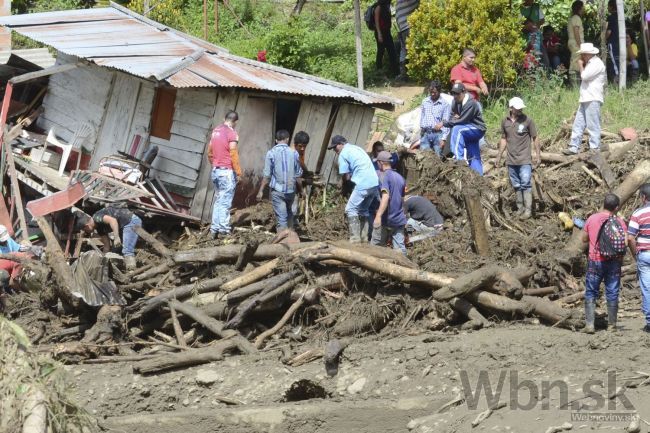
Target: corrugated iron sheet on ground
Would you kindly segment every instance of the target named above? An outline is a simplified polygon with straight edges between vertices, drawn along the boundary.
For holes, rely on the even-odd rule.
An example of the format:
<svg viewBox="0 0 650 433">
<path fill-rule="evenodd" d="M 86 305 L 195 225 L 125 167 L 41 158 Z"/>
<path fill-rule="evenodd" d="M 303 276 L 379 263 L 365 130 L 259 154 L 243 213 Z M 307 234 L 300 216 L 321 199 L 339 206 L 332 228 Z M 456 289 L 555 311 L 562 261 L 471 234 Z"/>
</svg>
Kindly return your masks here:
<svg viewBox="0 0 650 433">
<path fill-rule="evenodd" d="M 0 18 L 1 24 L 41 43 L 51 46 L 64 53 L 86 59 L 102 66 L 113 68 L 144 78 L 160 77 L 167 72 L 172 75 L 163 77 L 169 84 L 178 88 L 201 87 L 232 87 L 320 97 L 349 99 L 364 104 L 391 108 L 402 101 L 290 70 L 228 54 L 226 50 L 151 21 L 117 5 L 108 8 L 50 12 L 4 17 Z M 207 50 L 198 60 L 187 62 L 187 57 L 201 49 Z"/>
</svg>

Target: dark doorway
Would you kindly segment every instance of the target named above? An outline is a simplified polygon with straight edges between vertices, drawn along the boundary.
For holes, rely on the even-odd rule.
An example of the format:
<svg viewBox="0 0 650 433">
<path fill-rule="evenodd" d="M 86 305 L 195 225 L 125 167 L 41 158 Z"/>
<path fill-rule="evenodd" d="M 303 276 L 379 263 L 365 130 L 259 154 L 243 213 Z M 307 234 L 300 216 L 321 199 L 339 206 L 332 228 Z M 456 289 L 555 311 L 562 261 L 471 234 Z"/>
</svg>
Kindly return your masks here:
<svg viewBox="0 0 650 433">
<path fill-rule="evenodd" d="M 294 100 L 278 99 L 276 102 L 275 131 L 286 129 L 293 136 L 301 104 L 300 100 Z"/>
</svg>

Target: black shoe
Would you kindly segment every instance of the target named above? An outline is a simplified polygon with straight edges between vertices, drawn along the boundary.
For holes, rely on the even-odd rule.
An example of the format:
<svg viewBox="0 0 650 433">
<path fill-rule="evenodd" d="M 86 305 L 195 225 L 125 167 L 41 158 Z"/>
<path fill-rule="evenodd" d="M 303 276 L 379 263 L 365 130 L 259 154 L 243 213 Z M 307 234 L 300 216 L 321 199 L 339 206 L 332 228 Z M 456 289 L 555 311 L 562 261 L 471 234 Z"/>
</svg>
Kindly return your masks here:
<svg viewBox="0 0 650 433">
<path fill-rule="evenodd" d="M 217 232 L 210 232 L 210 238 L 211 240 L 215 240 L 218 239 L 219 235 L 219 233 Z"/>
<path fill-rule="evenodd" d="M 650 325 L 645 325 L 645 326 L 642 330 L 643 332 L 650 333 Z"/>
</svg>

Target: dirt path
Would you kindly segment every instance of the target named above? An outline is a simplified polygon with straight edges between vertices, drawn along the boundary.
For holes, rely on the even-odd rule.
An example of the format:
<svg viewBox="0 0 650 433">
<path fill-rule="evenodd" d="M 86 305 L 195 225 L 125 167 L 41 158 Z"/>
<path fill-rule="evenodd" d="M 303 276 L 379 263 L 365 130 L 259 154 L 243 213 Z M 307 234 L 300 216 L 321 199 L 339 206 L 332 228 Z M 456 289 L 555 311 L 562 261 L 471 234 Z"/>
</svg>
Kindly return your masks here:
<svg viewBox="0 0 650 433">
<path fill-rule="evenodd" d="M 623 311 L 622 331 L 615 333 L 601 331 L 592 336 L 530 323 L 512 323 L 475 332 L 446 333 L 430 332 L 404 337 L 375 336 L 354 342 L 346 349 L 337 377 L 328 378 L 320 360 L 295 368 L 287 367 L 279 361 L 281 351 L 268 351 L 256 356 L 235 356 L 220 362 L 154 376 L 133 375 L 129 364 L 69 366 L 78 399 L 112 431 L 125 431 L 137 433 L 193 432 L 402 432 L 411 430 L 417 433 L 487 431 L 510 432 L 545 432 L 547 428 L 569 422 L 575 431 L 622 431 L 628 422 L 572 420 L 572 415 L 590 413 L 589 405 L 601 404 L 590 411 L 610 416 L 636 414 L 650 421 L 650 387 L 643 386 L 625 391 L 623 398 L 606 399 L 626 378 L 639 377 L 638 371 L 649 372 L 650 338 L 641 332 L 642 320 L 637 311 Z M 488 405 L 483 391 L 474 408 L 470 399 L 438 415 L 437 410 L 469 386 L 466 395 L 475 395 L 479 376 L 496 393 L 501 375 L 503 383 L 497 400 L 508 404 L 473 429 L 470 424 Z M 296 402 L 283 402 L 286 390 L 299 379 L 308 379 L 323 387 L 330 397 Z M 596 397 L 579 400 L 568 409 L 558 409 L 562 398 L 570 400 L 584 397 L 584 386 L 590 386 Z M 243 403 L 230 407 L 219 401 L 219 397 L 227 397 Z M 616 373 L 616 384 L 612 383 L 611 372 L 608 385 L 608 369 Z M 641 431 L 648 432 L 648 426 L 641 421 Z"/>
</svg>

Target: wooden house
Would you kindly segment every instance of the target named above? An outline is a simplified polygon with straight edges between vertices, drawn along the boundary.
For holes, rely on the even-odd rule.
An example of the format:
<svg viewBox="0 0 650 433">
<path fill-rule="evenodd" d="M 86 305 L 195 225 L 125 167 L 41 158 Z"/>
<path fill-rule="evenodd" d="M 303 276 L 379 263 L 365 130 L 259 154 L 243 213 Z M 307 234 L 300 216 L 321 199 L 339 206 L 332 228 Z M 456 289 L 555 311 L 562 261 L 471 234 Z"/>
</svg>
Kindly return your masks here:
<svg viewBox="0 0 650 433">
<path fill-rule="evenodd" d="M 335 180 L 334 153 L 325 151 L 330 136 L 341 134 L 357 145 L 366 145 L 375 108 L 392 109 L 401 101 L 309 75 L 232 55 L 224 49 L 157 23 L 115 4 L 107 8 L 27 14 L 0 18 L 0 24 L 55 49 L 57 53 L 57 65 L 72 64 L 74 68 L 51 75 L 37 126 L 46 131 L 54 130 L 55 135 L 65 141 L 71 141 L 79 125 L 90 125 L 93 132 L 84 147 L 89 167 L 95 170 L 103 158 L 121 151 L 138 158 L 151 146 L 158 146 L 158 154 L 153 163 L 153 173 L 178 197 L 183 197 L 191 214 L 207 221 L 211 217 L 213 189 L 210 179 L 211 165 L 204 152 L 213 127 L 221 123 L 226 112 L 233 109 L 239 113 L 240 157 L 245 174 L 236 194 L 236 203 L 243 204 L 254 197 L 263 166 L 265 151 L 273 145 L 276 129 L 304 130 L 312 136 L 306 157 L 306 165 L 327 180 Z"/>
</svg>

